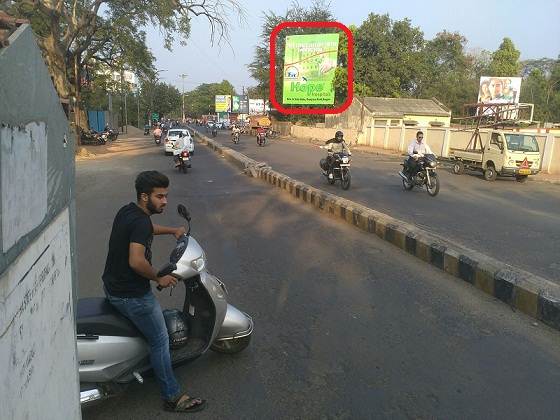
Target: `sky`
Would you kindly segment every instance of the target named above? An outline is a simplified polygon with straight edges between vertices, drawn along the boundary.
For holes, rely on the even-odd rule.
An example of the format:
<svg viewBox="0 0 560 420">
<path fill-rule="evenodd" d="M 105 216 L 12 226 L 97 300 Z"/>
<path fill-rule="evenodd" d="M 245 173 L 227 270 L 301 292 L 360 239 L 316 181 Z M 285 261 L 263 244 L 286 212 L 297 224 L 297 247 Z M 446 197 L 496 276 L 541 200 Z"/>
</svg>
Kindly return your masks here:
<svg viewBox="0 0 560 420">
<path fill-rule="evenodd" d="M 419 27 L 424 33 L 425 39 L 430 39 L 443 30 L 460 33 L 468 39 L 467 50 L 483 49 L 493 51 L 497 49 L 505 36 L 511 38 L 524 59 L 547 57 L 556 59 L 560 54 L 560 0 L 460 0 L 432 0 L 416 1 L 398 0 L 375 2 L 371 0 L 330 0 L 332 13 L 338 21 L 348 26 L 354 24 L 359 26 L 367 17 L 369 13 L 383 14 L 388 13 L 392 20 L 410 19 L 413 26 Z M 259 43 L 264 11 L 271 10 L 281 15 L 290 7 L 292 0 L 277 0 L 273 2 L 265 2 L 261 0 L 237 0 L 245 9 L 245 22 L 241 24 L 235 18 L 231 18 L 232 27 L 230 33 L 230 45 L 210 45 L 210 28 L 204 18 L 194 18 L 190 37 L 185 47 L 175 42 L 171 52 L 163 48 L 163 37 L 157 28 L 147 28 L 147 44 L 156 58 L 156 68 L 162 70 L 159 74 L 161 80 L 177 86 L 181 91 L 183 84 L 180 74 L 188 74 L 184 80 L 184 88 L 187 92 L 202 83 L 219 82 L 227 78 L 239 92 L 256 83 L 248 74 L 246 65 L 252 61 L 255 46 Z M 300 6 L 308 6 L 313 2 L 306 0 L 299 0 Z"/>
</svg>

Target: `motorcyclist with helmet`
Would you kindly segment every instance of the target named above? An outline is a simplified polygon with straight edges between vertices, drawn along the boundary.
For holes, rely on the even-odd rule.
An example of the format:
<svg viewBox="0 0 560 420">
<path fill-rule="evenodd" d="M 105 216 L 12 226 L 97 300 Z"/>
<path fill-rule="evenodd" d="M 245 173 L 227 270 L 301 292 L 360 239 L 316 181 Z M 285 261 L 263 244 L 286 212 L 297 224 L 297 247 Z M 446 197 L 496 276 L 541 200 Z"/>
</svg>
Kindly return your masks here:
<svg viewBox="0 0 560 420">
<path fill-rule="evenodd" d="M 344 140 L 344 136 L 343 132 L 339 130 L 335 133 L 335 137 L 331 139 L 326 141 L 324 146 L 319 146 L 322 148 L 327 149 L 328 154 L 326 160 L 326 171 L 330 180 L 333 176 L 332 167 L 335 161 L 334 154 L 346 152 L 351 156 L 351 152 L 348 146 Z"/>
</svg>

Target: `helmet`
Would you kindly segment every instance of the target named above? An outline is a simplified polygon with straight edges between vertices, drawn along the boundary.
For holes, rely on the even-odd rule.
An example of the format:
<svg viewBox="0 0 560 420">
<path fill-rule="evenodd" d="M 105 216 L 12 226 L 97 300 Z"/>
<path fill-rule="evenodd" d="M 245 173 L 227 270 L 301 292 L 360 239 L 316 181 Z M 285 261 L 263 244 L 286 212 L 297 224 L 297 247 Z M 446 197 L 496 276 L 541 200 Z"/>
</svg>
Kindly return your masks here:
<svg viewBox="0 0 560 420">
<path fill-rule="evenodd" d="M 174 309 L 170 310 L 164 310 L 163 314 L 169 337 L 170 344 L 170 348 L 174 349 L 182 347 L 187 342 L 188 336 L 188 322 L 186 317 L 181 311 Z"/>
<path fill-rule="evenodd" d="M 335 134 L 335 139 L 339 140 L 343 139 L 344 134 L 343 133 L 343 132 L 339 130 Z"/>
</svg>

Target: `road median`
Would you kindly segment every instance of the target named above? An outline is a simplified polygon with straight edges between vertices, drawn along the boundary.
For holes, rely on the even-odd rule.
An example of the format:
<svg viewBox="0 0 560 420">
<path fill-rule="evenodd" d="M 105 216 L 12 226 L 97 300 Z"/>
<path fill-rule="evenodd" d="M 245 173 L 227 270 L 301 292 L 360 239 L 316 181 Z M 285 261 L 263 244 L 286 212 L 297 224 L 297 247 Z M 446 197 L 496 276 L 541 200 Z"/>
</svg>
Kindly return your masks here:
<svg viewBox="0 0 560 420">
<path fill-rule="evenodd" d="M 444 238 L 365 206 L 303 183 L 275 170 L 262 162 L 258 162 L 195 131 L 196 137 L 204 144 L 244 171 L 247 175 L 255 177 L 290 194 L 295 198 L 313 207 L 316 211 L 340 219 L 353 226 L 393 244 L 402 250 L 447 273 L 464 281 L 509 305 L 512 309 L 520 311 L 555 329 L 560 331 L 560 286 L 546 279 L 504 263 L 486 255 L 454 242 L 453 238 Z"/>
</svg>

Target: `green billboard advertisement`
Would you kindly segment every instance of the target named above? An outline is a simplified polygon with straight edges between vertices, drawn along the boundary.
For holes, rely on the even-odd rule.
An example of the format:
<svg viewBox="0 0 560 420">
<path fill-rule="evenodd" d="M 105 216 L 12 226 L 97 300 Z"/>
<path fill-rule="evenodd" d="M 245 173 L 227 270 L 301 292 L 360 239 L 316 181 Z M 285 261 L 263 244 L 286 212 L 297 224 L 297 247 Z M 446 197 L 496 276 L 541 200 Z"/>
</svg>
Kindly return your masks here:
<svg viewBox="0 0 560 420">
<path fill-rule="evenodd" d="M 283 104 L 334 104 L 335 94 L 333 84 L 337 63 L 339 34 L 335 33 L 328 34 L 294 35 L 286 37 L 283 76 Z"/>
</svg>

